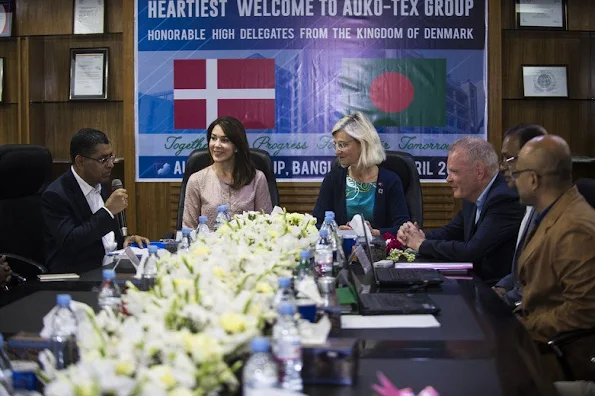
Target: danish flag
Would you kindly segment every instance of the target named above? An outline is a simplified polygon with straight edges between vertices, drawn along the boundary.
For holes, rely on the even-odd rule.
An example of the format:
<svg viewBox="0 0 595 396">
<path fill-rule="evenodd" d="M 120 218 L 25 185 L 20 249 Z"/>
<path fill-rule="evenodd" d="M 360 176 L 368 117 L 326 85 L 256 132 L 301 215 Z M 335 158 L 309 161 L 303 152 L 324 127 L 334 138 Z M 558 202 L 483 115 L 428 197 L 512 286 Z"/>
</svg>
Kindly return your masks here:
<svg viewBox="0 0 595 396">
<path fill-rule="evenodd" d="M 233 116 L 242 122 L 246 129 L 267 129 L 275 127 L 275 59 L 194 59 L 174 60 L 174 129 L 206 129 L 209 124 L 220 116 Z"/>
</svg>

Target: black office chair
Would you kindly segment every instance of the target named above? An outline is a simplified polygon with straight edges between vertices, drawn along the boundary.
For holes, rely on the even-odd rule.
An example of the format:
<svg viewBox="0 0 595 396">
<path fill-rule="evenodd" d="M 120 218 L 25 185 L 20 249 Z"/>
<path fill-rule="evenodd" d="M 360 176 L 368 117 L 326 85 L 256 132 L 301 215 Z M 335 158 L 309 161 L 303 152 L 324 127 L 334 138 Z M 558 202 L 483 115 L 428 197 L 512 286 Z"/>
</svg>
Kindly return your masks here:
<svg viewBox="0 0 595 396">
<path fill-rule="evenodd" d="M 44 225 L 41 200 L 41 194 L 51 181 L 52 167 L 52 157 L 50 152 L 46 147 L 31 145 L 8 144 L 0 146 L 0 178 L 2 182 L 0 186 L 0 254 L 5 254 L 12 269 L 24 277 L 28 278 L 47 272 L 44 264 Z"/>
<path fill-rule="evenodd" d="M 184 207 L 186 185 L 191 175 L 196 172 L 201 170 L 210 165 L 210 157 L 207 148 L 193 150 L 186 161 L 184 177 L 181 185 L 180 196 L 177 215 L 176 230 L 182 229 L 182 223 Z M 252 161 L 257 169 L 263 172 L 267 180 L 269 190 L 273 207 L 279 205 L 279 196 L 273 164 L 270 156 L 268 152 L 260 149 L 250 148 L 250 156 Z"/>
<path fill-rule="evenodd" d="M 585 178 L 580 178 L 575 183 L 579 191 L 584 197 L 587 202 L 595 209 L 595 179 Z"/>
<path fill-rule="evenodd" d="M 423 227 L 423 198 L 419 175 L 413 158 L 409 153 L 398 151 L 392 151 L 386 150 L 386 160 L 379 165 L 397 174 L 402 181 L 407 206 L 410 218 L 412 222 L 417 222 L 420 227 Z M 337 158 L 333 164 L 333 167 L 341 166 Z"/>
</svg>

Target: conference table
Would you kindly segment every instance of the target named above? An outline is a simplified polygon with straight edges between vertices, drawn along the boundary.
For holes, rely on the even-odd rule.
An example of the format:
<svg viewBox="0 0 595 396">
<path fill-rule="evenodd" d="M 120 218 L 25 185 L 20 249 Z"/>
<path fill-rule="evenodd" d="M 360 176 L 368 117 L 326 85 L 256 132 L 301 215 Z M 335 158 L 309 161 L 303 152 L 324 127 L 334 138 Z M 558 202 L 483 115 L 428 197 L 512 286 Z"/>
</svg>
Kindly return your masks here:
<svg viewBox="0 0 595 396">
<path fill-rule="evenodd" d="M 428 294 L 441 309 L 437 317 L 441 327 L 427 328 L 360 329 L 342 329 L 340 337 L 358 338 L 360 347 L 359 368 L 355 386 L 306 386 L 303 392 L 309 395 L 372 395 L 371 384 L 378 383 L 376 373 L 382 371 L 398 388 L 411 387 L 417 393 L 430 384 L 443 396 L 479 395 L 483 396 L 500 395 L 557 395 L 552 385 L 544 380 L 538 360 L 538 353 L 524 328 L 498 296 L 479 279 L 448 279 L 441 287 L 428 290 Z M 77 281 L 43 282 L 30 281 L 0 295 L 0 332 L 9 337 L 21 331 L 38 333 L 42 327 L 42 318 L 55 304 L 55 295 L 61 293 L 70 293 L 73 299 L 86 303 L 97 309 L 97 291 L 101 281 L 101 270 L 97 269 L 84 274 Z M 131 278 L 131 274 L 118 274 L 118 281 L 122 282 Z"/>
</svg>

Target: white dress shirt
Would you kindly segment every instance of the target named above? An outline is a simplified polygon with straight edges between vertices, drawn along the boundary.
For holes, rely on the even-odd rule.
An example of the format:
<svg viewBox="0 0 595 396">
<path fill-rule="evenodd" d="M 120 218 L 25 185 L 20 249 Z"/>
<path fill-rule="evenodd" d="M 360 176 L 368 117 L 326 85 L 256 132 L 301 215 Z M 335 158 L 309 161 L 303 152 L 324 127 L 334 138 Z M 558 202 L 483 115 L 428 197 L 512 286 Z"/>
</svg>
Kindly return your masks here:
<svg viewBox="0 0 595 396">
<path fill-rule="evenodd" d="M 103 199 L 101 195 L 101 183 L 94 187 L 91 186 L 77 174 L 73 167 L 71 167 L 72 173 L 77 181 L 82 192 L 85 197 L 90 208 L 93 214 L 102 209 L 106 210 L 113 219 L 114 215 L 105 207 Z M 106 254 L 107 254 L 113 251 L 118 247 L 115 238 L 113 230 L 102 237 L 102 241 Z"/>
</svg>

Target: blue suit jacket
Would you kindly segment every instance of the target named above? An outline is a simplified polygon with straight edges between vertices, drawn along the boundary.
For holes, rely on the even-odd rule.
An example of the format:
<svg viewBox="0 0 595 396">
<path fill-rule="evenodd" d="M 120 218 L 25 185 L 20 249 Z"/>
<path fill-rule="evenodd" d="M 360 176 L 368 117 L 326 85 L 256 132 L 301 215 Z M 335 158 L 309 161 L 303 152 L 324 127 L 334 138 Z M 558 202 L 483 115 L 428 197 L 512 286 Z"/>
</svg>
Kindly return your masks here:
<svg viewBox="0 0 595 396">
<path fill-rule="evenodd" d="M 510 272 L 520 223 L 525 213 L 525 207 L 520 205 L 517 192 L 506 185 L 504 176 L 499 173 L 489 191 L 477 224 L 475 226 L 476 207 L 473 203 L 464 201 L 463 207 L 455 217 L 444 227 L 427 233 L 425 241 L 421 244 L 419 251 L 422 255 L 443 260 L 466 262 L 472 262 L 476 273 L 485 280 L 491 282 L 499 280 Z"/>
<path fill-rule="evenodd" d="M 395 234 L 399 227 L 409 220 L 409 213 L 406 204 L 402 182 L 397 174 L 379 166 L 374 208 L 374 219 L 368 219 L 373 227 L 379 229 L 381 233 L 389 232 Z M 347 219 L 346 194 L 346 186 L 347 168 L 335 167 L 324 177 L 316 204 L 312 213 L 317 219 L 319 228 L 324 220 L 325 211 L 330 210 L 335 211 L 335 220 L 338 225 L 344 225 L 352 219 Z"/>
<path fill-rule="evenodd" d="M 101 238 L 112 230 L 115 234 L 119 249 L 123 246 L 123 238 L 119 229 L 117 220 L 112 218 L 106 210 L 102 209 L 93 214 L 71 170 L 70 169 L 49 185 L 42 195 L 42 200 L 45 228 L 46 264 L 50 272 L 69 272 L 82 273 L 101 266 L 105 251 Z M 102 195 L 107 199 L 106 189 L 102 187 Z"/>
</svg>

